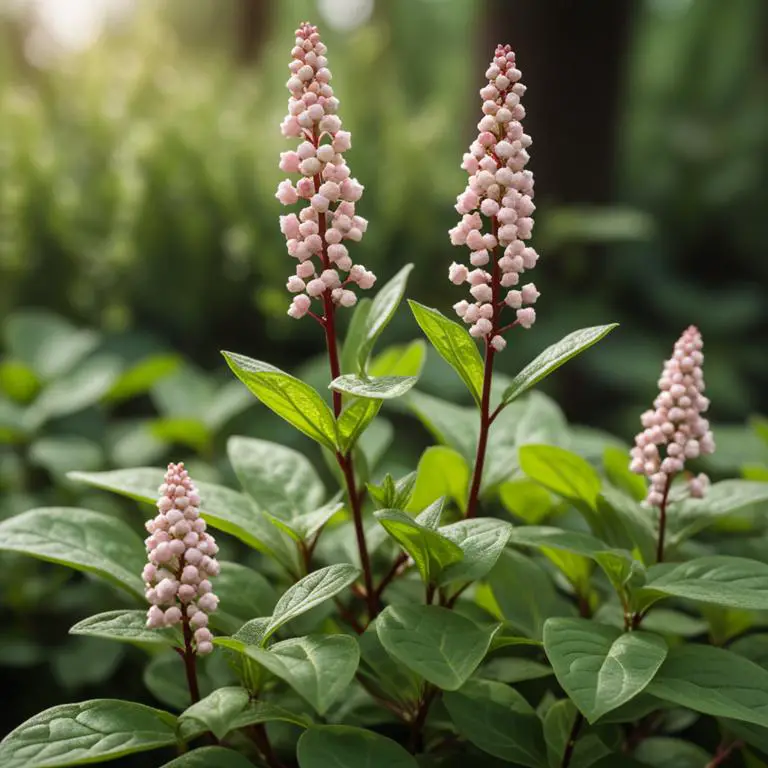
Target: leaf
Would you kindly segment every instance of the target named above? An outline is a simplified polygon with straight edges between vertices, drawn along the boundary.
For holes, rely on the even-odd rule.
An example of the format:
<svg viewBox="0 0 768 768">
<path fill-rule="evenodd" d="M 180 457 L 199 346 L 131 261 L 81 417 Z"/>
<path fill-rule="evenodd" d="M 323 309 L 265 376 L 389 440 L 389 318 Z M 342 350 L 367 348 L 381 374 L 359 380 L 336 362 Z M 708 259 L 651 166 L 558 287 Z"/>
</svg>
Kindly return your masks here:
<svg viewBox="0 0 768 768">
<path fill-rule="evenodd" d="M 439 529 L 441 535 L 458 545 L 463 553 L 463 559 L 457 563 L 449 565 L 444 571 L 440 579 L 440 585 L 458 582 L 472 582 L 484 577 L 495 565 L 502 553 L 512 532 L 512 526 L 506 522 L 490 518 L 477 518 L 462 520 Z"/>
<path fill-rule="evenodd" d="M 169 646 L 179 645 L 178 639 L 172 631 L 165 629 L 146 629 L 147 614 L 145 610 L 116 610 L 95 615 L 81 621 L 70 628 L 69 633 L 76 635 L 84 635 L 132 643 L 147 644 Z"/>
<path fill-rule="evenodd" d="M 253 498 L 259 507 L 284 520 L 289 520 L 297 515 L 312 511 L 322 505 L 326 495 L 325 488 L 313 465 L 302 453 L 277 443 L 247 437 L 233 436 L 227 441 L 227 454 L 244 491 Z"/>
<path fill-rule="evenodd" d="M 445 496 L 451 498 L 462 511 L 466 505 L 470 476 L 470 470 L 465 459 L 453 449 L 442 446 L 430 446 L 424 452 L 419 461 L 412 497 L 408 506 L 408 510 L 419 510 L 432 503 L 439 498 Z"/>
<path fill-rule="evenodd" d="M 479 420 L 475 409 L 462 407 L 414 390 L 408 395 L 407 402 L 409 407 L 440 444 L 450 447 L 462 455 L 468 463 L 474 462 L 479 430 Z"/>
<path fill-rule="evenodd" d="M 708 765 L 711 759 L 711 755 L 697 745 L 680 739 L 665 737 L 653 737 L 641 740 L 634 752 L 634 756 L 643 764 L 657 768 L 701 768 Z"/>
<path fill-rule="evenodd" d="M 214 768 L 254 768 L 253 764 L 237 751 L 218 746 L 211 746 L 195 749 L 180 756 L 170 762 L 163 764 L 162 768 Z"/>
<path fill-rule="evenodd" d="M 332 412 L 320 395 L 310 386 L 270 365 L 235 353 L 223 352 L 224 357 L 235 374 L 262 403 L 301 432 L 332 451 L 337 449 L 337 440 L 335 420 Z"/>
<path fill-rule="evenodd" d="M 519 693 L 506 685 L 488 680 L 469 680 L 459 691 L 450 691 L 444 694 L 444 702 L 453 722 L 460 734 L 480 749 L 500 759 L 531 768 L 539 768 L 547 762 L 541 723 L 535 712 Z"/>
<path fill-rule="evenodd" d="M 264 642 L 284 624 L 334 596 L 355 581 L 360 576 L 360 569 L 352 565 L 344 563 L 332 565 L 313 572 L 301 579 L 288 589 L 278 601 L 273 612 L 271 620 L 266 630 Z"/>
<path fill-rule="evenodd" d="M 362 334 L 362 339 L 357 352 L 357 364 L 359 372 L 365 372 L 369 358 L 376 341 L 384 329 L 390 322 L 404 294 L 407 281 L 410 272 L 413 268 L 413 264 L 407 264 L 378 291 L 371 304 L 370 310 L 364 318 L 364 329 Z"/>
<path fill-rule="evenodd" d="M 346 690 L 356 673 L 360 656 L 359 648 L 355 639 L 347 635 L 310 635 L 302 638 L 294 638 L 277 643 L 266 649 L 242 643 L 231 638 L 217 638 L 217 644 L 230 648 L 246 655 L 286 682 L 322 716 L 329 708 Z"/>
<path fill-rule="evenodd" d="M 569 360 L 586 350 L 604 337 L 619 324 L 614 324 L 585 328 L 573 332 L 545 350 L 514 377 L 512 381 L 503 394 L 501 403 L 509 403 L 534 386 Z"/>
<path fill-rule="evenodd" d="M 124 522 L 106 514 L 78 508 L 51 507 L 34 509 L 0 522 L 0 550 L 18 552 L 83 571 L 93 573 L 143 599 L 144 587 L 140 574 L 145 562 L 145 550 L 141 539 Z"/>
<path fill-rule="evenodd" d="M 256 617 L 268 616 L 272 612 L 277 600 L 275 589 L 264 576 L 251 568 L 232 562 L 222 561 L 220 565 L 220 573 L 215 579 L 214 590 L 220 601 L 218 610 L 211 617 L 211 623 L 227 632 L 235 632 L 245 623 Z"/>
<path fill-rule="evenodd" d="M 297 755 L 300 768 L 418 768 L 418 763 L 407 751 L 396 742 L 369 730 L 339 725 L 331 725 L 308 729 L 299 740 L 297 748 Z"/>
<path fill-rule="evenodd" d="M 730 651 L 705 645 L 686 645 L 670 649 L 667 659 L 648 688 L 648 693 L 683 707 L 714 716 L 730 718 L 768 727 L 768 672 L 752 662 Z"/>
<path fill-rule="evenodd" d="M 545 714 L 543 727 L 550 768 L 560 768 L 566 748 L 571 736 L 577 714 L 576 707 L 568 699 L 555 702 Z M 591 728 L 582 726 L 570 759 L 569 768 L 584 768 L 595 765 L 604 756 L 610 753 L 610 749 Z M 604 768 L 624 768 L 625 764 L 611 757 L 612 761 Z"/>
<path fill-rule="evenodd" d="M 337 423 L 341 453 L 347 455 L 355 446 L 359 438 L 379 412 L 382 404 L 382 400 L 370 399 L 362 397 L 354 400 L 345 407 L 341 413 Z"/>
<path fill-rule="evenodd" d="M 536 525 L 542 522 L 553 510 L 555 504 L 549 492 L 533 481 L 523 479 L 506 482 L 499 486 L 498 490 L 500 502 L 508 512 L 530 525 Z"/>
<path fill-rule="evenodd" d="M 551 676 L 553 672 L 550 666 L 528 658 L 518 657 L 500 657 L 493 659 L 481 667 L 479 673 L 482 677 L 502 683 L 512 684 Z"/>
<path fill-rule="evenodd" d="M 202 501 L 202 516 L 209 525 L 232 535 L 248 545 L 274 558 L 290 571 L 295 571 L 298 565 L 297 554 L 294 545 L 271 524 L 250 498 L 227 487 L 199 481 L 197 485 Z M 154 505 L 158 494 L 157 488 L 163 481 L 163 471 L 155 468 L 136 468 L 93 473 L 77 472 L 67 473 L 70 479 Z"/>
<path fill-rule="evenodd" d="M 541 639 L 545 620 L 551 616 L 568 616 L 573 614 L 573 607 L 557 593 L 550 577 L 544 569 L 530 558 L 512 550 L 508 550 L 503 553 L 490 573 L 489 582 L 495 598 L 504 618 L 516 629 L 531 638 Z M 525 589 L 515 587 L 515 585 L 525 585 Z"/>
<path fill-rule="evenodd" d="M 609 482 L 619 490 L 624 492 L 636 501 L 640 502 L 644 500 L 647 494 L 646 480 L 641 476 L 630 471 L 628 467 L 627 452 L 621 448 L 610 446 L 603 451 L 603 466 Z"/>
<path fill-rule="evenodd" d="M 582 458 L 559 447 L 543 445 L 525 445 L 520 448 L 519 453 L 521 467 L 527 476 L 554 493 L 581 507 L 585 505 L 592 510 L 596 509 L 598 495 L 601 489 L 600 480 L 593 468 Z"/>
<path fill-rule="evenodd" d="M 574 703 L 591 723 L 630 700 L 646 688 L 664 661 L 667 654 L 667 647 L 663 639 L 651 633 L 639 631 L 624 634 L 613 628 L 584 619 L 550 618 L 544 625 L 544 647 L 558 681 Z"/>
<path fill-rule="evenodd" d="M 449 566 L 462 560 L 463 554 L 459 546 L 437 532 L 414 520 L 405 513 L 397 510 L 382 510 L 375 513 L 375 517 L 391 537 L 395 539 L 414 561 L 424 582 L 428 584 L 436 584 L 442 572 Z"/>
<path fill-rule="evenodd" d="M 51 768 L 97 762 L 171 745 L 176 743 L 176 718 L 169 713 L 133 702 L 105 699 L 56 706 L 34 716 L 9 733 L 0 743 L 0 764 L 5 768 Z"/>
<path fill-rule="evenodd" d="M 332 390 L 358 398 L 367 398 L 377 400 L 387 400 L 404 396 L 417 382 L 419 377 L 411 376 L 384 376 L 373 378 L 364 378 L 353 375 L 344 375 L 333 380 L 328 387 Z"/>
<path fill-rule="evenodd" d="M 371 361 L 368 372 L 371 377 L 391 376 L 406 377 L 419 377 L 423 368 L 426 356 L 427 346 L 423 340 L 419 339 L 408 344 L 393 346 L 388 348 Z"/>
<path fill-rule="evenodd" d="M 651 600 L 666 596 L 676 597 L 733 608 L 751 610 L 768 610 L 768 565 L 750 559 L 727 556 L 713 556 L 700 558 L 671 567 L 655 567 L 650 569 L 647 585 L 639 590 L 641 596 Z"/>
<path fill-rule="evenodd" d="M 183 739 L 190 739 L 189 735 L 185 733 L 185 726 L 191 721 L 198 721 L 219 740 L 223 740 L 231 728 L 231 722 L 236 715 L 246 708 L 250 700 L 249 694 L 244 688 L 237 686 L 231 686 L 218 689 L 189 707 L 179 717 L 179 728 Z M 197 730 L 196 724 L 192 722 L 192 727 Z"/>
<path fill-rule="evenodd" d="M 469 619 L 445 608 L 436 606 L 401 605 L 387 607 L 379 616 L 376 623 L 379 639 L 388 653 L 428 681 L 445 690 L 456 690 L 464 684 L 486 655 L 493 637 L 500 625 L 496 624 L 488 627 L 480 627 Z"/>
<path fill-rule="evenodd" d="M 175 372 L 181 364 L 181 358 L 175 353 L 161 353 L 148 356 L 120 374 L 114 382 L 106 395 L 106 399 L 111 402 L 118 402 L 132 398 L 145 393 L 159 380 Z"/>
<path fill-rule="evenodd" d="M 342 347 L 340 358 L 342 373 L 358 373 L 359 369 L 357 364 L 358 352 L 365 338 L 367 319 L 371 309 L 372 299 L 363 296 L 356 304 L 352 315 Z"/>
<path fill-rule="evenodd" d="M 475 342 L 463 326 L 447 318 L 435 309 L 427 307 L 410 299 L 409 305 L 417 322 L 437 352 L 456 372 L 465 384 L 478 405 L 481 403 L 484 365 Z"/>
<path fill-rule="evenodd" d="M 47 436 L 36 440 L 29 447 L 28 455 L 30 462 L 45 469 L 54 476 L 61 476 L 76 468 L 85 469 L 98 469 L 104 462 L 104 455 L 99 444 L 86 438 L 76 435 Z"/>
</svg>

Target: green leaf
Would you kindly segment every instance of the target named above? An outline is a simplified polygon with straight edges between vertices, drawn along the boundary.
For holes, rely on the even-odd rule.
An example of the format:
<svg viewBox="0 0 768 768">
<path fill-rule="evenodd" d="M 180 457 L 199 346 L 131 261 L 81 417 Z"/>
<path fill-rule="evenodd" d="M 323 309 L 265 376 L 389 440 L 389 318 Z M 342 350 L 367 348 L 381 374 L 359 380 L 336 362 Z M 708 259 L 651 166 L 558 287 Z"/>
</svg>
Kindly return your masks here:
<svg viewBox="0 0 768 768">
<path fill-rule="evenodd" d="M 360 569 L 352 565 L 344 563 L 329 566 L 313 572 L 301 579 L 288 589 L 278 601 L 273 612 L 271 621 L 266 630 L 264 642 L 283 625 L 314 607 L 333 597 L 355 581 L 360 576 Z"/>
<path fill-rule="evenodd" d="M 322 716 L 345 691 L 356 674 L 360 656 L 359 648 L 355 639 L 347 635 L 311 635 L 279 642 L 266 649 L 240 642 L 231 638 L 218 638 L 217 643 L 246 655 L 286 682 Z"/>
<path fill-rule="evenodd" d="M 479 421 L 476 409 L 461 407 L 414 390 L 408 395 L 407 402 L 409 407 L 440 444 L 450 447 L 462 455 L 468 463 L 474 462 L 479 431 Z"/>
<path fill-rule="evenodd" d="M 5 768 L 50 768 L 98 762 L 175 744 L 176 740 L 176 718 L 169 713 L 133 702 L 105 699 L 56 706 L 34 716 L 9 733 L 0 743 L 0 764 Z"/>
<path fill-rule="evenodd" d="M 549 492 L 533 481 L 523 479 L 506 482 L 499 486 L 498 490 L 500 502 L 508 512 L 530 525 L 537 525 L 549 516 L 555 506 L 553 498 Z"/>
<path fill-rule="evenodd" d="M 338 418 L 338 429 L 341 454 L 347 455 L 354 447 L 362 434 L 378 413 L 382 404 L 382 400 L 359 398 L 354 400 L 345 407 Z"/>
<path fill-rule="evenodd" d="M 29 447 L 29 461 L 45 469 L 54 476 L 61 476 L 76 468 L 83 469 L 98 469 L 104 462 L 104 456 L 100 444 L 79 435 L 46 436 L 36 440 Z"/>
<path fill-rule="evenodd" d="M 417 383 L 418 378 L 414 376 L 384 376 L 373 378 L 364 378 L 353 375 L 345 375 L 335 379 L 330 383 L 329 388 L 335 391 L 355 397 L 379 400 L 388 400 L 403 396 Z"/>
<path fill-rule="evenodd" d="M 274 558 L 292 573 L 299 567 L 295 545 L 273 526 L 250 498 L 227 487 L 205 482 L 197 482 L 202 502 L 202 516 L 209 525 L 232 535 L 248 545 Z M 70 479 L 154 505 L 158 494 L 157 488 L 163 481 L 163 471 L 155 468 L 136 468 L 93 473 L 77 472 L 67 473 Z"/>
<path fill-rule="evenodd" d="M 502 398 L 503 403 L 509 403 L 534 386 L 569 360 L 586 350 L 604 337 L 619 324 L 614 324 L 584 328 L 571 333 L 555 344 L 549 347 L 517 374 L 504 392 Z"/>
<path fill-rule="evenodd" d="M 655 563 L 657 536 L 649 510 L 633 499 L 609 485 L 604 485 L 598 499 L 598 520 L 600 521 L 601 537 L 614 546 L 632 551 L 646 564 Z"/>
<path fill-rule="evenodd" d="M 647 494 L 646 480 L 641 476 L 630 471 L 628 467 L 628 455 L 626 451 L 620 448 L 609 446 L 603 452 L 603 467 L 610 483 L 620 490 L 624 492 L 639 503 L 644 500 Z"/>
<path fill-rule="evenodd" d="M 7 349 L 10 357 L 22 361 L 43 380 L 50 380 L 66 374 L 79 362 L 95 349 L 99 342 L 99 335 L 90 330 L 79 330 L 63 318 L 49 313 L 31 310 L 15 312 L 6 319 L 3 330 Z"/>
<path fill-rule="evenodd" d="M 470 476 L 470 468 L 461 454 L 446 446 L 431 446 L 426 449 L 419 460 L 412 497 L 408 506 L 408 510 L 419 510 L 443 496 L 451 498 L 462 511 L 466 507 Z"/>
<path fill-rule="evenodd" d="M 0 390 L 16 403 L 26 404 L 35 398 L 41 386 L 38 378 L 34 371 L 22 362 L 11 360 L 3 360 L 0 364 Z"/>
<path fill-rule="evenodd" d="M 711 755 L 697 745 L 680 739 L 665 737 L 651 737 L 641 741 L 634 752 L 634 756 L 643 764 L 657 768 L 701 768 L 708 765 L 711 759 Z"/>
<path fill-rule="evenodd" d="M 270 365 L 235 353 L 223 352 L 224 357 L 235 374 L 262 403 L 301 432 L 332 451 L 337 449 L 337 438 L 335 420 L 332 412 L 320 395 L 310 386 Z"/>
<path fill-rule="evenodd" d="M 613 628 L 583 619 L 550 618 L 546 622 L 544 628 L 544 644 L 546 652 L 559 683 L 590 723 L 633 698 L 647 687 L 667 656 L 667 647 L 663 639 L 651 633 L 639 631 L 624 634 Z"/>
<path fill-rule="evenodd" d="M 415 758 L 396 742 L 369 730 L 339 725 L 332 725 L 308 729 L 299 740 L 297 750 L 298 761 L 301 768 L 419 768 Z"/>
<path fill-rule="evenodd" d="M 686 645 L 670 649 L 667 659 L 648 688 L 648 693 L 683 707 L 718 717 L 726 717 L 768 727 L 768 672 L 752 662 L 730 651 L 703 645 Z"/>
<path fill-rule="evenodd" d="M 425 342 L 419 339 L 408 344 L 389 347 L 371 361 L 368 372 L 371 377 L 391 376 L 406 377 L 419 377 L 423 368 L 426 356 L 427 346 Z"/>
<path fill-rule="evenodd" d="M 768 610 L 768 565 L 750 559 L 726 556 L 714 556 L 700 558 L 671 567 L 667 565 L 650 569 L 647 585 L 639 590 L 640 596 L 651 601 L 666 596 L 676 597 L 733 608 L 751 610 Z"/>
<path fill-rule="evenodd" d="M 372 299 L 365 297 L 358 300 L 353 312 L 343 344 L 341 352 L 341 369 L 343 373 L 359 373 L 359 368 L 357 362 L 359 350 L 365 339 L 367 318 L 371 310 Z"/>
<path fill-rule="evenodd" d="M 253 764 L 237 751 L 218 746 L 210 746 L 192 750 L 165 764 L 160 768 L 214 768 L 254 768 Z"/>
<path fill-rule="evenodd" d="M 456 690 L 464 684 L 486 655 L 493 637 L 499 628 L 499 624 L 481 627 L 469 619 L 445 608 L 436 606 L 400 605 L 387 607 L 379 616 L 376 623 L 379 639 L 388 653 L 428 681 L 445 690 Z"/>
<path fill-rule="evenodd" d="M 508 550 L 503 553 L 490 573 L 489 582 L 495 598 L 504 618 L 516 629 L 531 638 L 541 639 L 545 620 L 551 616 L 568 616 L 573 614 L 574 609 L 566 600 L 557 593 L 550 577 L 542 567 L 530 558 L 512 550 Z M 525 589 L 510 588 L 510 585 L 526 585 Z"/>
<path fill-rule="evenodd" d="M 554 703 L 545 714 L 543 727 L 550 768 L 560 768 L 567 745 L 571 736 L 575 720 L 578 714 L 575 706 L 568 700 L 561 700 Z M 587 727 L 582 726 L 579 730 L 579 736 L 572 753 L 569 768 L 587 768 L 594 765 L 604 756 L 610 754 L 610 748 L 600 739 L 599 735 Z M 612 756 L 609 764 L 603 768 L 625 768 L 625 764 Z"/>
<path fill-rule="evenodd" d="M 211 623 L 227 632 L 235 632 L 245 623 L 253 618 L 267 616 L 272 612 L 277 600 L 275 589 L 265 577 L 251 568 L 232 562 L 223 561 L 220 565 L 221 569 L 215 580 L 214 590 L 220 601 L 218 610 L 211 617 Z"/>
<path fill-rule="evenodd" d="M 358 370 L 363 373 L 366 371 L 367 363 L 376 341 L 384 329 L 390 322 L 404 294 L 407 281 L 410 272 L 413 268 L 413 264 L 407 264 L 379 290 L 373 300 L 369 311 L 364 319 L 364 329 L 362 335 L 362 339 L 357 352 L 357 360 Z"/>
<path fill-rule="evenodd" d="M 79 508 L 52 507 L 35 509 L 0 522 L 0 550 L 18 552 L 83 571 L 93 573 L 143 599 L 145 590 L 140 574 L 146 559 L 143 542 L 127 524 L 109 515 Z"/>
<path fill-rule="evenodd" d="M 167 629 L 146 629 L 147 614 L 145 610 L 116 610 L 95 615 L 81 621 L 70 628 L 69 633 L 76 635 L 84 635 L 132 643 L 172 646 L 181 644 L 175 633 Z"/>
<path fill-rule="evenodd" d="M 601 489 L 601 484 L 596 472 L 584 459 L 562 448 L 544 445 L 525 445 L 519 449 L 520 465 L 527 476 L 554 493 L 582 508 L 586 505 L 591 511 L 596 509 L 598 495 Z"/>
<path fill-rule="evenodd" d="M 456 372 L 465 384 L 478 405 L 481 403 L 484 365 L 475 342 L 463 326 L 447 318 L 435 309 L 427 307 L 409 299 L 409 305 L 417 322 L 437 352 Z"/>
<path fill-rule="evenodd" d="M 519 693 L 506 685 L 488 680 L 469 680 L 460 690 L 445 692 L 443 700 L 453 722 L 460 734 L 480 749 L 500 759 L 531 768 L 540 768 L 546 764 L 546 755 L 541 722 L 532 708 Z"/>
<path fill-rule="evenodd" d="M 120 374 L 107 393 L 106 399 L 112 402 L 117 402 L 129 399 L 145 393 L 159 380 L 175 372 L 181 364 L 181 358 L 173 353 L 161 353 L 148 356 Z"/>
<path fill-rule="evenodd" d="M 227 441 L 227 454 L 235 472 L 246 493 L 253 498 L 259 507 L 284 520 L 289 520 L 297 515 L 313 511 L 323 504 L 326 494 L 324 486 L 311 462 L 300 452 L 276 443 L 247 437 L 233 436 Z"/>
<path fill-rule="evenodd" d="M 437 583 L 441 573 L 449 566 L 462 560 L 463 556 L 461 548 L 439 533 L 414 520 L 406 513 L 396 510 L 382 510 L 375 513 L 375 517 L 391 537 L 395 539 L 413 559 L 424 582 L 431 585 Z"/>
<path fill-rule="evenodd" d="M 479 674 L 484 678 L 503 683 L 512 684 L 551 676 L 553 672 L 550 666 L 528 658 L 520 657 L 500 657 L 493 659 L 481 667 Z"/>
<path fill-rule="evenodd" d="M 473 582 L 483 577 L 492 570 L 502 553 L 513 530 L 509 523 L 491 518 L 477 518 L 462 520 L 450 525 L 441 527 L 438 532 L 461 548 L 463 555 L 462 561 L 446 567 L 440 579 L 440 585 L 458 582 Z"/>
<path fill-rule="evenodd" d="M 219 740 L 223 739 L 231 729 L 231 721 L 248 706 L 250 699 L 249 694 L 244 688 L 237 686 L 219 688 L 186 709 L 179 717 L 179 725 L 182 738 L 189 739 L 189 735 L 185 734 L 186 726 L 189 721 L 197 721 L 191 725 L 194 730 L 198 730 L 196 723 L 200 723 Z"/>
</svg>

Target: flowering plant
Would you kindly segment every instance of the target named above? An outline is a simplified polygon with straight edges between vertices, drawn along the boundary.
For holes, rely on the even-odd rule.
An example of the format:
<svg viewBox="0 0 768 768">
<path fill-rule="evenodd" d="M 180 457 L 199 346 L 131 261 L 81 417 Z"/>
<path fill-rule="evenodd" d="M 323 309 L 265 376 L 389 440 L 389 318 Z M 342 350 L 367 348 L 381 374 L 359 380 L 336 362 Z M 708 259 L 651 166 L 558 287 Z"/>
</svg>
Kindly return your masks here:
<svg viewBox="0 0 768 768">
<path fill-rule="evenodd" d="M 531 247 L 533 176 L 526 168 L 531 140 L 523 131 L 522 76 L 510 47 L 498 46 L 486 74 L 478 136 L 462 162 L 471 179 L 455 205 L 462 219 L 449 235 L 452 244 L 470 247 L 470 266 L 454 263 L 447 269 L 449 281 L 471 287 L 453 309 L 470 329 L 413 300 L 409 307 L 428 341 L 465 384 L 475 406 L 461 407 L 415 390 L 426 354 L 423 341 L 374 353 L 379 337 L 401 303 L 411 265 L 405 266 L 369 300 L 376 278 L 351 255 L 368 226 L 355 207 L 364 193 L 345 160 L 352 136 L 342 129 L 324 45 L 315 26 L 300 25 L 291 55 L 289 112 L 281 129 L 297 146 L 281 156 L 280 167 L 301 178 L 278 185 L 278 201 L 298 208 L 279 222 L 296 269 L 287 281 L 290 317 L 322 327 L 328 353 L 330 402 L 306 383 L 262 361 L 225 351 L 230 369 L 260 402 L 320 447 L 339 489 L 328 490 L 309 455 L 251 436 L 230 439 L 228 456 L 243 490 L 192 480 L 183 464 L 71 475 L 86 484 L 156 505 L 144 543 L 126 523 L 107 514 L 76 508 L 36 508 L 0 523 L 0 548 L 59 563 L 108 581 L 132 600 L 131 606 L 84 618 L 70 632 L 136 645 L 149 655 L 146 682 L 164 710 L 125 700 L 100 699 L 56 706 L 23 723 L 0 742 L 0 764 L 7 768 L 40 768 L 95 763 L 153 749 L 178 750 L 165 766 L 348 768 L 446 766 L 470 761 L 540 768 L 722 765 L 741 751 L 752 765 L 766 765 L 748 751 L 768 752 L 768 681 L 762 613 L 768 609 L 768 565 L 755 557 L 768 497 L 768 483 L 736 480 L 713 483 L 685 467 L 716 448 L 705 413 L 702 337 L 694 326 L 684 331 L 662 373 L 658 396 L 631 450 L 569 426 L 555 403 L 534 389 L 539 382 L 614 330 L 613 324 L 577 330 L 541 353 L 510 380 L 494 372 L 494 358 L 535 322 L 536 285 L 517 285 L 539 257 Z M 379 411 L 398 397 L 436 438 L 412 472 L 396 477 L 376 469 L 394 430 Z M 257 569 L 216 557 L 228 536 L 259 553 Z M 701 718 L 721 734 L 700 744 L 681 738 Z M 336 314 L 354 307 L 341 351 Z"/>
</svg>

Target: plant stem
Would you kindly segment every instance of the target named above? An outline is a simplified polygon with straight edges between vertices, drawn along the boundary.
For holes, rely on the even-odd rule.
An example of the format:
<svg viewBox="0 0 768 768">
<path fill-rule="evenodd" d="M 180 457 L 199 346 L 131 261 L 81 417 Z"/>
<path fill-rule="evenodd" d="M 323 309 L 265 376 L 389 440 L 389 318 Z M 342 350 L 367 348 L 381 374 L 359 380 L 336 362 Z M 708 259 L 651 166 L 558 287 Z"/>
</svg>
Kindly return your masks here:
<svg viewBox="0 0 768 768">
<path fill-rule="evenodd" d="M 248 731 L 252 739 L 263 756 L 267 764 L 271 768 L 284 768 L 284 766 L 276 756 L 269 740 L 266 730 L 265 725 L 262 723 L 251 726 Z"/>
<path fill-rule="evenodd" d="M 410 751 L 415 755 L 423 750 L 423 730 L 429 711 L 431 705 L 439 689 L 430 686 L 425 692 L 418 710 L 417 714 L 412 723 L 410 745 Z"/>
<path fill-rule="evenodd" d="M 394 562 L 388 573 L 384 576 L 376 589 L 377 598 L 380 598 L 386 588 L 402 571 L 408 560 L 408 555 L 405 553 L 400 553 Z"/>
<path fill-rule="evenodd" d="M 725 761 L 731 756 L 733 752 L 739 749 L 743 746 L 743 742 L 739 740 L 733 741 L 728 744 L 724 739 L 719 746 L 716 753 L 711 761 L 707 764 L 706 768 L 716 768 L 724 764 Z"/>
<path fill-rule="evenodd" d="M 563 755 L 561 764 L 561 768 L 568 768 L 573 755 L 579 732 L 583 723 L 583 715 L 579 711 L 573 724 Z"/>
<path fill-rule="evenodd" d="M 193 635 L 190 625 L 185 606 L 182 615 L 182 627 L 185 647 L 181 654 L 184 661 L 187 682 L 192 704 L 197 703 L 200 699 L 199 687 L 198 683 L 196 667 L 196 654 L 192 647 Z"/>
<path fill-rule="evenodd" d="M 672 480 L 672 475 L 668 475 L 664 490 L 662 502 L 660 507 L 659 528 L 659 533 L 657 551 L 657 563 L 663 562 L 664 556 L 664 552 L 666 525 L 666 511 Z"/>
</svg>

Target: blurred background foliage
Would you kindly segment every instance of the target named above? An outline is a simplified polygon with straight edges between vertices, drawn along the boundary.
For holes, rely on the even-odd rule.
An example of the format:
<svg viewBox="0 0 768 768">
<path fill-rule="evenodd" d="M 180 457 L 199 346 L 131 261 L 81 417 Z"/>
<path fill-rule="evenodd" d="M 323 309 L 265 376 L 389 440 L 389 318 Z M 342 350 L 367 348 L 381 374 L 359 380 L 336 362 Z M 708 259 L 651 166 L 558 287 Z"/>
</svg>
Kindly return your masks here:
<svg viewBox="0 0 768 768">
<path fill-rule="evenodd" d="M 227 436 L 236 432 L 300 445 L 289 430 L 252 403 L 222 365 L 219 349 L 233 349 L 304 374 L 322 390 L 327 376 L 316 326 L 288 319 L 284 281 L 291 269 L 277 221 L 278 154 L 289 146 L 278 131 L 288 98 L 284 88 L 293 29 L 304 18 L 318 22 L 326 40 L 344 125 L 354 133 L 349 165 L 366 188 L 359 210 L 372 224 L 355 254 L 385 281 L 407 262 L 416 263 L 407 295 L 447 312 L 463 293 L 446 280 L 448 263 L 461 256 L 446 237 L 457 216 L 452 206 L 467 177 L 458 167 L 479 115 L 478 86 L 495 42 L 515 46 L 527 85 L 528 129 L 534 139 L 531 166 L 537 178 L 538 322 L 530 333 L 518 334 L 498 362 L 511 374 L 548 344 L 577 327 L 619 320 L 622 328 L 546 382 L 570 421 L 611 431 L 628 443 L 652 397 L 663 361 L 683 328 L 693 322 L 705 333 L 706 372 L 718 448 L 711 469 L 765 479 L 768 463 L 766 428 L 768 365 L 768 4 L 760 0 L 596 0 L 585 8 L 568 0 L 209 0 L 0 0 L 0 516 L 43 505 L 80 505 L 137 517 L 135 509 L 67 481 L 67 470 L 134 466 L 190 457 L 197 478 L 231 482 L 224 451 Z M 122 660 L 77 637 L 47 652 L 87 604 L 117 607 L 93 583 L 35 562 L 3 557 L 1 658 L 18 684 L 47 657 L 57 686 L 77 691 L 108 680 Z M 391 412 L 400 440 L 382 469 L 413 465 L 429 437 L 414 419 Z M 429 360 L 420 389 L 448 400 L 462 400 L 461 386 L 438 360 Z M 47 695 L 19 686 L 25 714 L 64 699 L 42 671 Z M 403 308 L 385 340 L 406 343 L 420 334 Z M 123 665 L 125 696 L 138 684 Z"/>
</svg>

